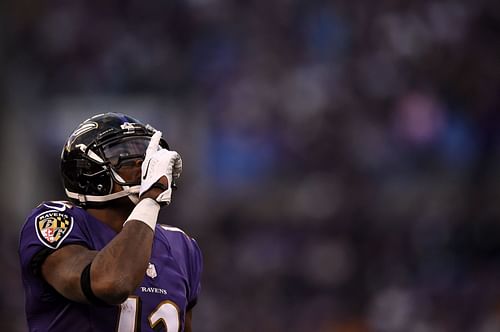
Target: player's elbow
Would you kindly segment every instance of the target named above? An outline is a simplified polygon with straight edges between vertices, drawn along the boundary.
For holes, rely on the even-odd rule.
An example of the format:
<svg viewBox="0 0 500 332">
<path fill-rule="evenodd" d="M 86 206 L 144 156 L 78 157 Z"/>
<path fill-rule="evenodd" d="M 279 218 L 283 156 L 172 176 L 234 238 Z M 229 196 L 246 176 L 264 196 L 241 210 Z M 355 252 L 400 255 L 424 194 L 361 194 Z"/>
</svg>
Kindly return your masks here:
<svg viewBox="0 0 500 332">
<path fill-rule="evenodd" d="M 98 298 L 107 303 L 112 305 L 116 304 L 120 304 L 124 302 L 134 291 L 136 287 L 129 282 L 123 278 L 117 278 L 115 279 L 101 280 L 92 285 L 93 292 Z"/>
</svg>

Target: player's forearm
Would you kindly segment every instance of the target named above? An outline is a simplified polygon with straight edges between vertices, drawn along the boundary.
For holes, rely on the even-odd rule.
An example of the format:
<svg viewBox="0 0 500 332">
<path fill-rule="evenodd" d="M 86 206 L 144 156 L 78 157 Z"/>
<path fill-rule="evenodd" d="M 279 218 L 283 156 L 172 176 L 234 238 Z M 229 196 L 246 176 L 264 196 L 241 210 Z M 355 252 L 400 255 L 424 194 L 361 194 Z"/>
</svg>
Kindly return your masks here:
<svg viewBox="0 0 500 332">
<path fill-rule="evenodd" d="M 148 226 L 141 222 L 133 221 L 127 223 L 119 234 L 104 248 L 97 254 L 92 263 L 91 272 L 91 280 L 92 290 L 98 298 L 110 304 L 117 304 L 123 302 L 136 288 L 144 276 L 150 258 L 154 233 Z"/>
</svg>

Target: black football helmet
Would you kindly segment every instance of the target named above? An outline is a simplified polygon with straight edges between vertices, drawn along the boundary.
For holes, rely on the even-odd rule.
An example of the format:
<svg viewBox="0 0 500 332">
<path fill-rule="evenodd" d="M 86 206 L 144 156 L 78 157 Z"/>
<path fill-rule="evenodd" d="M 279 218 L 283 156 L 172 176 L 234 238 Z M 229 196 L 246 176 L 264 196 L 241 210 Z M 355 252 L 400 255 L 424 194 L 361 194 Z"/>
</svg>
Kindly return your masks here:
<svg viewBox="0 0 500 332">
<path fill-rule="evenodd" d="M 94 116 L 80 124 L 69 137 L 61 153 L 61 171 L 64 188 L 69 199 L 79 205 L 85 206 L 94 205 L 127 196 L 135 203 L 137 203 L 140 183 L 127 182 L 117 173 L 117 169 L 128 163 L 135 162 L 139 159 L 144 159 L 146 149 L 152 136 L 156 131 L 152 126 L 146 125 L 131 117 L 120 113 L 107 113 Z M 123 186 L 123 191 L 113 193 L 113 182 Z M 169 149 L 167 142 L 162 138 L 160 142 L 161 147 Z"/>
</svg>

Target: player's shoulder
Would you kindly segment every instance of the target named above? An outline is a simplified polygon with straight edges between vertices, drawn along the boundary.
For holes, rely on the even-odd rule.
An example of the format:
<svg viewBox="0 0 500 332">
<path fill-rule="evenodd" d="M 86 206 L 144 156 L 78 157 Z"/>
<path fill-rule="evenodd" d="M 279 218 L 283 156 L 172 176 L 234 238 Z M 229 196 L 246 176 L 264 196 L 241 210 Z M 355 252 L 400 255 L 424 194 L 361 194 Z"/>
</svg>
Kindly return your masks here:
<svg viewBox="0 0 500 332">
<path fill-rule="evenodd" d="M 155 235 L 156 241 L 159 241 L 163 243 L 172 257 L 181 265 L 185 266 L 187 272 L 197 274 L 202 268 L 202 252 L 195 239 L 189 235 L 183 230 L 177 227 L 167 225 L 157 224 Z"/>
<path fill-rule="evenodd" d="M 196 240 L 185 232 L 185 231 L 177 227 L 161 224 L 157 224 L 156 229 L 156 235 L 160 241 L 164 241 L 170 246 L 177 246 L 181 244 L 185 246 L 192 247 L 194 244 L 196 247 Z"/>
<path fill-rule="evenodd" d="M 76 220 L 81 219 L 81 214 L 84 210 L 70 202 L 64 201 L 46 201 L 41 203 L 30 212 L 21 229 L 21 237 L 33 237 L 32 233 L 36 231 L 36 235 L 43 243 L 52 248 L 56 248 L 69 234 Z"/>
</svg>

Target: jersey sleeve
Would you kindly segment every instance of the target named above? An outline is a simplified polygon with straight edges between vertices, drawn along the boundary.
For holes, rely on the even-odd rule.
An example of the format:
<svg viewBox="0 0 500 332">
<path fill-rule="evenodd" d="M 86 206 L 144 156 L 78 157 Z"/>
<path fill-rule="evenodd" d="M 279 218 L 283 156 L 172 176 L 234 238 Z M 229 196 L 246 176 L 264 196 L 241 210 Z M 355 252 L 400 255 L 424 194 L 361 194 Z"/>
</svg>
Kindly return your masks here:
<svg viewBox="0 0 500 332">
<path fill-rule="evenodd" d="M 189 268 L 190 272 L 189 276 L 190 290 L 188 297 L 188 303 L 187 310 L 189 310 L 195 306 L 197 302 L 198 297 L 201 291 L 201 278 L 203 267 L 203 259 L 201 251 L 197 243 L 194 239 L 190 238 L 190 246 L 189 244 L 190 252 L 190 264 Z"/>
<path fill-rule="evenodd" d="M 78 213 L 78 208 L 64 202 L 47 202 L 34 209 L 27 219 L 21 231 L 20 237 L 19 252 L 22 269 L 29 269 L 32 273 L 37 274 L 45 258 L 58 249 L 69 244 L 79 244 L 88 247 L 90 241 L 86 227 L 86 221 L 82 214 Z"/>
</svg>

